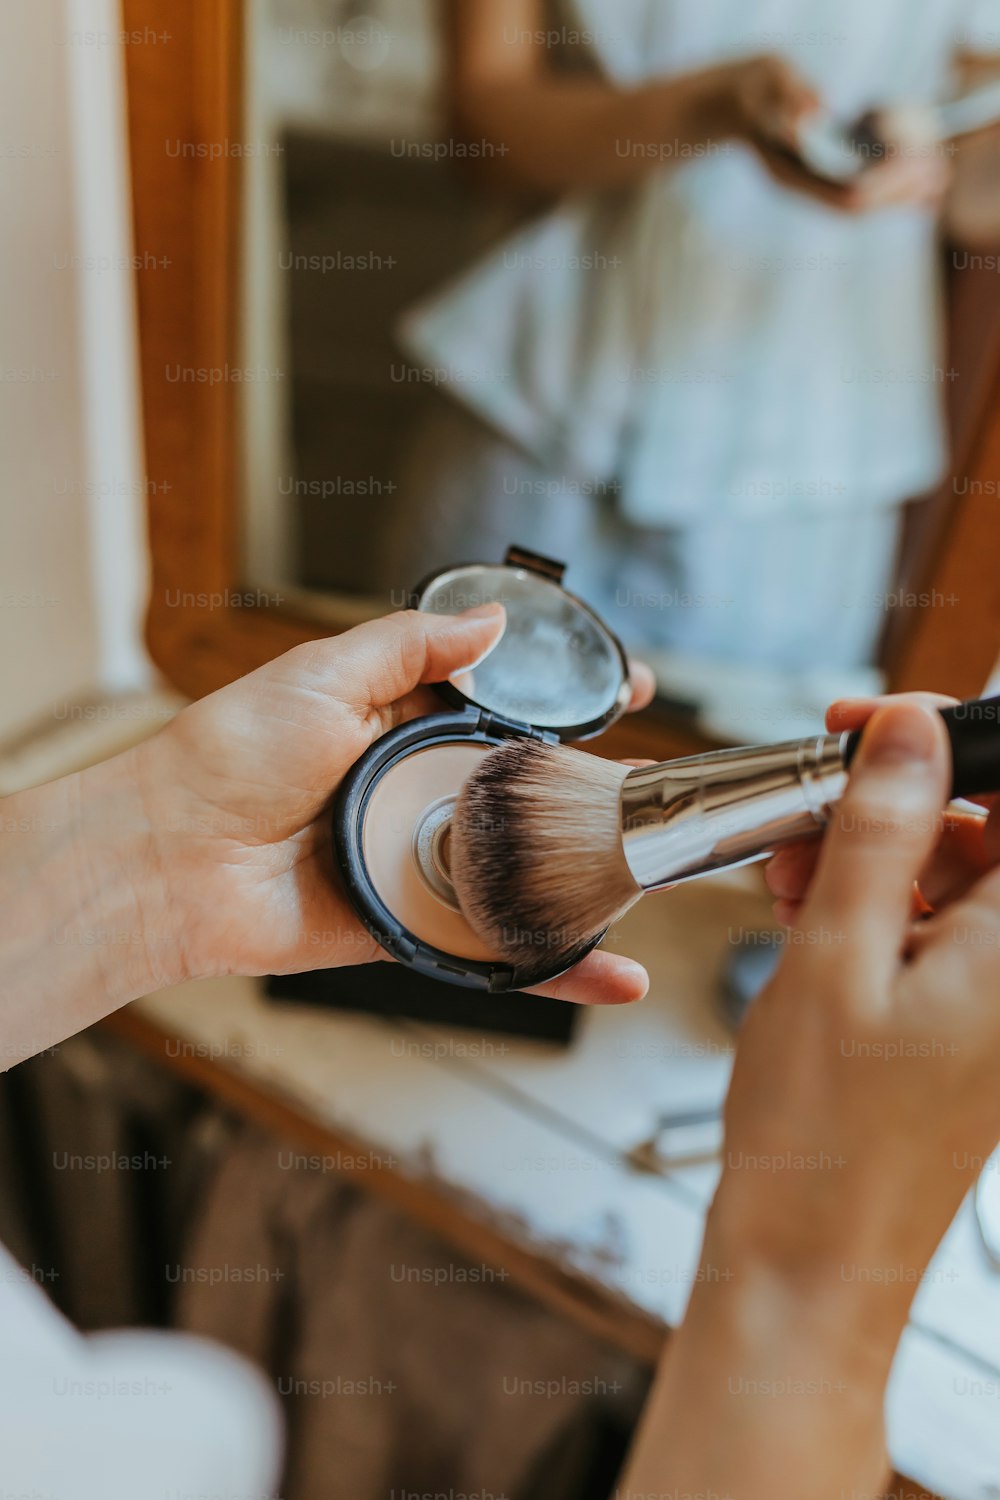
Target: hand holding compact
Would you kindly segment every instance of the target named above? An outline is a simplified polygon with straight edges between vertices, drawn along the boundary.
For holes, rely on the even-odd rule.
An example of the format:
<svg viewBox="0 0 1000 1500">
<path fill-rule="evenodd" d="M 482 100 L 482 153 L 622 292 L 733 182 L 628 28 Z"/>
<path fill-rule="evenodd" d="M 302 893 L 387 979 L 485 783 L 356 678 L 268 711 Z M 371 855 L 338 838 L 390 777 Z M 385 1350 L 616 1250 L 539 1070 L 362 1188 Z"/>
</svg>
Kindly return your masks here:
<svg viewBox="0 0 1000 1500">
<path fill-rule="evenodd" d="M 434 709 L 430 687 L 479 662 L 502 637 L 503 609 L 491 604 L 455 617 L 408 611 L 358 627 L 340 636 L 303 645 L 192 706 L 137 752 L 164 909 L 174 913 L 182 976 L 281 973 L 371 961 L 384 956 L 344 898 L 330 850 L 329 802 L 338 782 L 373 742 L 390 729 Z M 641 997 L 648 983 L 641 965 L 597 952 L 569 976 L 544 987 L 546 993 L 584 1002 L 619 1003 Z M 644 668 L 633 668 L 633 706 L 640 707 L 652 696 L 652 678 Z"/>
</svg>

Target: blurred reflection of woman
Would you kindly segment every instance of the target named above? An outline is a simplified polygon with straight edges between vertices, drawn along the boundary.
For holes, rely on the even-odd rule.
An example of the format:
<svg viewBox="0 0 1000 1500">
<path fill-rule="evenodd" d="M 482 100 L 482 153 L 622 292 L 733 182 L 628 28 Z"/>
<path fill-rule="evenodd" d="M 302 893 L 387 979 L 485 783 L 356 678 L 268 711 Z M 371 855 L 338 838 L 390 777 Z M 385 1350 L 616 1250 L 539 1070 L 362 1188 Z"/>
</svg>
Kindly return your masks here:
<svg viewBox="0 0 1000 1500">
<path fill-rule="evenodd" d="M 404 345 L 443 393 L 409 460 L 389 561 L 394 583 L 456 558 L 495 557 L 512 538 L 571 561 L 576 586 L 614 619 L 625 636 L 694 656 L 796 669 L 851 667 L 871 660 L 891 580 L 902 502 L 933 487 L 944 465 L 942 352 L 935 219 L 948 174 L 945 155 L 932 148 L 904 151 L 872 168 L 856 187 L 824 184 L 789 155 L 798 123 L 821 104 L 846 120 L 873 106 L 946 96 L 956 58 L 1000 49 L 999 0 L 547 0 L 453 0 L 450 12 L 451 129 L 490 181 L 535 194 L 544 206 L 488 257 L 405 319 Z"/>
</svg>

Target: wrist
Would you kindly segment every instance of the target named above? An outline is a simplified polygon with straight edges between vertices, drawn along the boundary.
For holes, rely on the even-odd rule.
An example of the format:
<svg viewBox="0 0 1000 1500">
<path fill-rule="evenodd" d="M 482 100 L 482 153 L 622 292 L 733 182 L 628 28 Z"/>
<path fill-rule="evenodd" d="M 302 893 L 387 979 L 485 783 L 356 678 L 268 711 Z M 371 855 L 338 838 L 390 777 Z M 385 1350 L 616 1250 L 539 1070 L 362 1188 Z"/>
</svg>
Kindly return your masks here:
<svg viewBox="0 0 1000 1500">
<path fill-rule="evenodd" d="M 751 130 L 739 85 L 739 77 L 743 64 L 735 62 L 706 69 L 694 76 L 693 80 L 697 85 L 691 100 L 692 116 L 696 126 L 708 139 L 718 142 L 730 140 L 741 141 L 749 138 Z"/>
<path fill-rule="evenodd" d="M 0 978 L 0 1009 L 3 1019 L 0 1071 L 40 1052 L 96 1022 L 128 1001 L 184 977 L 180 926 L 166 897 L 146 807 L 139 754 L 133 750 L 114 760 L 4 799 L 4 836 L 0 843 L 0 948 L 4 954 Z"/>
<path fill-rule="evenodd" d="M 860 1324 L 823 1303 L 823 1288 L 810 1296 L 767 1267 L 734 1260 L 734 1276 L 730 1282 L 699 1282 L 673 1349 L 668 1346 L 667 1359 L 680 1359 L 677 1368 L 696 1408 L 705 1405 L 713 1412 L 712 1432 L 724 1432 L 730 1466 L 722 1476 L 721 1493 L 759 1497 L 774 1495 L 777 1474 L 796 1474 L 795 1494 L 809 1500 L 834 1493 L 877 1494 L 890 1470 L 884 1418 L 885 1393 L 895 1346 L 873 1345 Z"/>
<path fill-rule="evenodd" d="M 869 1370 L 888 1372 L 928 1257 L 900 1249 L 898 1237 L 882 1232 L 883 1226 L 864 1216 L 837 1215 L 836 1222 L 813 1212 L 809 1193 L 798 1193 L 790 1211 L 781 1205 L 768 1206 L 766 1189 L 757 1182 L 749 1203 L 744 1184 L 734 1186 L 724 1176 L 707 1220 L 704 1255 L 708 1264 L 722 1269 L 715 1274 L 738 1291 L 742 1288 L 783 1309 L 831 1346 L 841 1340 Z"/>
<path fill-rule="evenodd" d="M 144 753 L 146 746 L 139 745 L 123 754 L 67 778 L 67 797 L 71 807 L 72 855 L 80 917 L 66 929 L 70 940 L 75 926 L 79 940 L 89 947 L 112 1007 L 187 978 L 180 918 L 171 897 L 151 814 Z"/>
<path fill-rule="evenodd" d="M 777 1492 L 818 1500 L 835 1493 L 878 1494 L 889 1472 L 884 1423 L 884 1394 L 895 1344 L 869 1340 L 863 1325 L 844 1315 L 837 1298 L 828 1303 L 822 1283 L 810 1289 L 749 1251 L 738 1235 L 734 1242 L 713 1208 L 708 1222 L 699 1274 L 681 1328 L 669 1339 L 628 1472 L 627 1493 L 661 1493 L 664 1472 L 671 1474 L 671 1492 L 738 1494 L 745 1500 L 770 1500 Z"/>
<path fill-rule="evenodd" d="M 727 64 L 653 82 L 641 90 L 645 117 L 638 123 L 643 137 L 659 140 L 669 133 L 677 144 L 706 146 L 745 136 L 747 131 L 736 85 L 737 64 Z"/>
</svg>

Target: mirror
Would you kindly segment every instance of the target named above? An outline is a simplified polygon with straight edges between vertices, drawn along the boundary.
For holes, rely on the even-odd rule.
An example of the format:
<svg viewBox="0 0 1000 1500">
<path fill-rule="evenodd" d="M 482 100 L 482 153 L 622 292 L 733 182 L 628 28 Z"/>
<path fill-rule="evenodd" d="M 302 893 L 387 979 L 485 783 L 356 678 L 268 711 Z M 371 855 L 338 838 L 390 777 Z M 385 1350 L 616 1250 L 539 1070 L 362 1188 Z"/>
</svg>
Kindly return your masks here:
<svg viewBox="0 0 1000 1500">
<path fill-rule="evenodd" d="M 958 7 L 940 6 L 904 59 L 874 32 L 754 30 L 750 11 L 649 1 L 622 8 L 608 0 L 529 0 L 487 6 L 391 0 L 249 0 L 245 43 L 246 137 L 256 145 L 244 163 L 243 416 L 245 571 L 249 585 L 281 591 L 312 617 L 342 622 L 405 605 L 420 578 L 457 562 L 499 562 L 511 541 L 568 563 L 567 581 L 656 672 L 663 710 L 682 711 L 722 739 L 778 739 L 812 730 L 832 697 L 878 691 L 894 620 L 909 607 L 913 572 L 954 488 L 948 439 L 979 390 L 971 376 L 997 326 L 974 295 L 959 357 L 941 332 L 940 302 L 959 279 L 977 274 L 969 249 L 941 252 L 946 176 L 971 153 L 928 136 L 929 105 L 983 80 L 973 67 L 956 80 L 955 60 L 981 44 L 961 31 Z M 782 54 L 788 91 L 815 88 L 837 121 L 857 120 L 875 106 L 907 105 L 873 136 L 867 192 L 900 200 L 849 214 L 831 200 L 849 190 L 817 179 L 787 147 L 757 149 L 679 112 L 669 75 L 726 78 L 704 95 L 727 120 L 764 54 Z M 992 173 L 969 234 L 980 247 L 999 237 L 994 137 L 983 135 Z"/>
</svg>

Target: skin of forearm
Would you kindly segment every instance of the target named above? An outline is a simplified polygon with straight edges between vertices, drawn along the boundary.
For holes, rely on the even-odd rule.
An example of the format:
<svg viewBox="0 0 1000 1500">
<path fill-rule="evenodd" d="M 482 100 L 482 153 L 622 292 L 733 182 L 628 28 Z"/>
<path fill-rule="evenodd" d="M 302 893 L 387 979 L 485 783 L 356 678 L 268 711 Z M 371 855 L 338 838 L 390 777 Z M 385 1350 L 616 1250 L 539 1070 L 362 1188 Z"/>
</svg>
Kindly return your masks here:
<svg viewBox="0 0 1000 1500">
<path fill-rule="evenodd" d="M 670 1339 L 629 1460 L 616 1492 L 617 1500 L 668 1494 L 714 1495 L 735 1500 L 829 1500 L 830 1495 L 879 1496 L 891 1471 L 885 1443 L 883 1399 L 893 1356 L 906 1321 L 908 1297 L 884 1286 L 858 1287 L 827 1273 L 797 1279 L 749 1255 L 745 1244 L 720 1235 L 710 1217 L 700 1271 L 682 1327 Z"/>
<path fill-rule="evenodd" d="M 6 1069 L 86 1027 L 123 1004 L 178 978 L 182 948 L 161 897 L 134 751 L 114 760 L 3 800 L 0 851 L 0 1034 L 3 1040 L 0 1068 Z"/>
<path fill-rule="evenodd" d="M 636 182 L 653 170 L 679 165 L 740 132 L 728 82 L 732 68 L 722 66 L 623 91 L 597 80 L 560 79 L 547 74 L 528 80 L 481 82 L 460 92 L 454 104 L 454 126 L 466 140 L 491 147 L 476 163 L 482 175 L 493 181 L 540 193 L 616 187 Z"/>
</svg>

